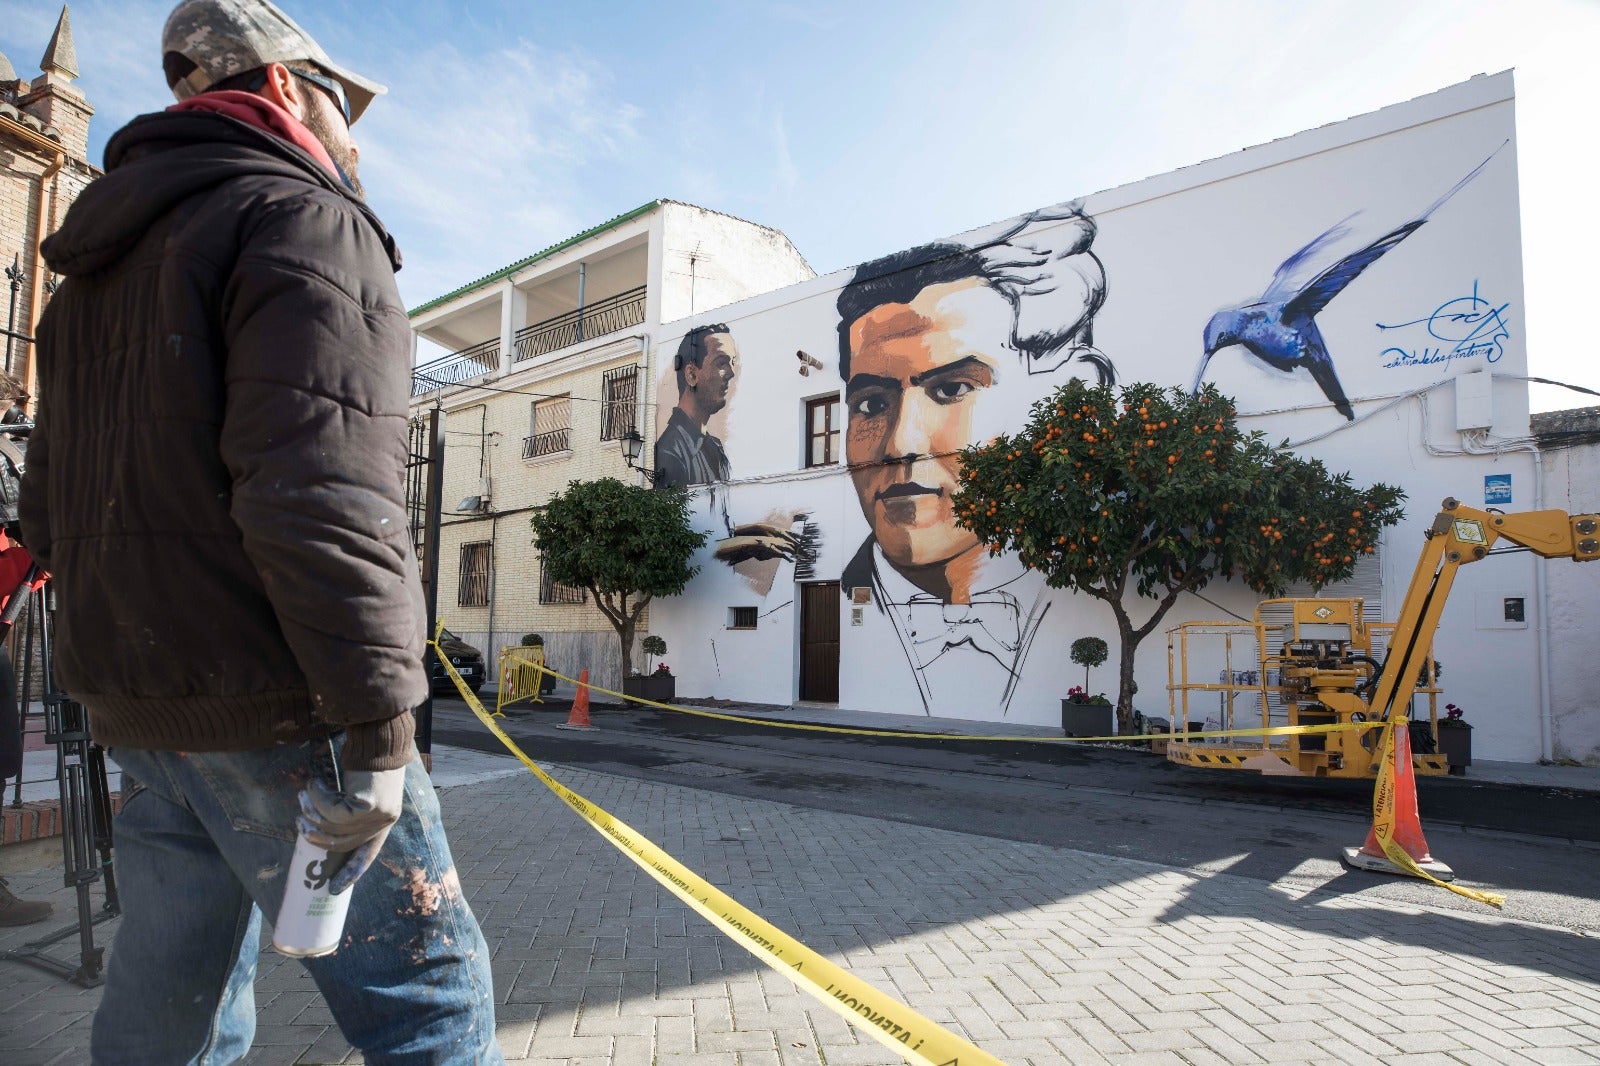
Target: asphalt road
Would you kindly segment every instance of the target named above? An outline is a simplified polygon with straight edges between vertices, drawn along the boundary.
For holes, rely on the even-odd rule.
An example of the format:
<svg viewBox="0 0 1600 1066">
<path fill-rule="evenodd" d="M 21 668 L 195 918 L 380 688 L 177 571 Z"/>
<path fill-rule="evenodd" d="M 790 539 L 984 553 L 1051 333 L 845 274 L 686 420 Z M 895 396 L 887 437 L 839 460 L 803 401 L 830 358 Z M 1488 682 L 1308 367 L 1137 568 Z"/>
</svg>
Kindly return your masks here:
<svg viewBox="0 0 1600 1066">
<path fill-rule="evenodd" d="M 502 724 L 530 755 L 545 765 L 568 765 L 806 807 L 1145 860 L 1207 872 L 1224 872 L 1274 883 L 1286 891 L 1352 893 L 1402 906 L 1413 903 L 1490 913 L 1481 905 L 1420 882 L 1349 871 L 1338 860 L 1341 847 L 1362 843 L 1370 817 L 1371 783 L 1279 778 L 1181 767 L 1141 752 L 1083 746 L 983 743 L 845 736 L 726 722 L 667 712 L 597 707 L 592 713 L 596 733 L 555 730 L 567 718 L 565 702 L 522 711 Z M 1499 785 L 1458 778 L 1420 778 L 1419 801 L 1433 855 L 1453 867 L 1462 883 L 1508 894 L 1504 915 L 1600 934 L 1600 794 Z M 436 700 L 434 738 L 443 743 L 494 753 L 504 750 L 458 700 Z"/>
</svg>

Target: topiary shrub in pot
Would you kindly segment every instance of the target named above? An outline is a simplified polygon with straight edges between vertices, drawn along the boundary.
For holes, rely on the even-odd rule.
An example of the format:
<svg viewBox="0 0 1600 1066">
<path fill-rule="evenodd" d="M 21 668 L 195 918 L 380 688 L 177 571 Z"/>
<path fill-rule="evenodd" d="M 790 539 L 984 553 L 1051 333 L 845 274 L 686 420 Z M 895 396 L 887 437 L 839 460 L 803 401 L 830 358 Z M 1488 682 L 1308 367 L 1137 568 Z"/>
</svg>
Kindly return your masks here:
<svg viewBox="0 0 1600 1066">
<path fill-rule="evenodd" d="M 545 641 L 540 633 L 525 633 L 520 640 L 520 646 L 527 647 L 544 647 Z M 548 673 L 543 673 L 540 679 L 540 696 L 553 694 L 556 686 L 556 679 Z"/>
</svg>

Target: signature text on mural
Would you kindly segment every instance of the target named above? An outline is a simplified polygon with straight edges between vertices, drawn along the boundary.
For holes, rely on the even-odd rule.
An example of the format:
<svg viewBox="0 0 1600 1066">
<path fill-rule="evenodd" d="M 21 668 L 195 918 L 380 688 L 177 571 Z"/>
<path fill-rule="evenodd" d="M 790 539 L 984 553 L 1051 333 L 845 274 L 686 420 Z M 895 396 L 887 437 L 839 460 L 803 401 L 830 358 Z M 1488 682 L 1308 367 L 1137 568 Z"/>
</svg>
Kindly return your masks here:
<svg viewBox="0 0 1600 1066">
<path fill-rule="evenodd" d="M 1453 298 L 1441 304 L 1428 316 L 1394 324 L 1375 323 L 1379 330 L 1415 330 L 1420 327 L 1426 329 L 1428 339 L 1420 345 L 1387 347 L 1380 354 L 1384 368 L 1446 364 L 1452 361 L 1483 357 L 1487 363 L 1496 363 L 1505 354 L 1505 344 L 1512 335 L 1505 316 L 1510 303 L 1496 305 L 1481 296 L 1475 279 L 1470 295 Z"/>
</svg>

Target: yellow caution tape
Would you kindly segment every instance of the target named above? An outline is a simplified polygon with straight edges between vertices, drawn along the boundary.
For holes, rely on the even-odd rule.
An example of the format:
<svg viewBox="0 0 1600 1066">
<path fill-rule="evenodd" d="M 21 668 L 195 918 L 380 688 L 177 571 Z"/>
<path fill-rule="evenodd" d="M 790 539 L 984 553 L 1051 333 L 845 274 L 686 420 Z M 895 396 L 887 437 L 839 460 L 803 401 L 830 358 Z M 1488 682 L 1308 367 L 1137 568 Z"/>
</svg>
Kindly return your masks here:
<svg viewBox="0 0 1600 1066">
<path fill-rule="evenodd" d="M 921 1066 L 1004 1066 L 1004 1063 L 857 978 L 727 896 L 622 821 L 560 783 L 541 768 L 501 729 L 442 653 L 438 658 L 474 714 L 539 780 L 623 852 L 681 900 L 756 957 L 896 1053 Z M 438 653 L 437 636 L 431 643 Z"/>
<path fill-rule="evenodd" d="M 1196 739 L 1266 736 L 1317 735 L 1384 728 L 1388 724 L 1380 720 L 1298 726 L 1268 726 L 1227 730 L 1171 732 L 1085 737 L 1062 737 L 1015 735 L 985 735 L 874 729 L 793 722 L 719 713 L 658 702 L 622 693 L 569 677 L 545 666 L 544 673 L 575 685 L 586 685 L 590 690 L 642 705 L 704 718 L 785 729 L 837 733 L 853 735 L 920 739 L 1001 742 L 1074 743 L 1161 740 L 1180 743 Z"/>
<path fill-rule="evenodd" d="M 1373 801 L 1373 833 L 1389 860 L 1409 875 L 1425 880 L 1467 898 L 1498 908 L 1502 907 L 1506 899 L 1504 895 L 1467 888 L 1440 880 L 1424 870 L 1395 838 L 1397 785 L 1395 763 L 1395 738 L 1398 730 L 1409 727 L 1404 715 L 1393 719 L 1395 728 L 1386 731 Z"/>
</svg>

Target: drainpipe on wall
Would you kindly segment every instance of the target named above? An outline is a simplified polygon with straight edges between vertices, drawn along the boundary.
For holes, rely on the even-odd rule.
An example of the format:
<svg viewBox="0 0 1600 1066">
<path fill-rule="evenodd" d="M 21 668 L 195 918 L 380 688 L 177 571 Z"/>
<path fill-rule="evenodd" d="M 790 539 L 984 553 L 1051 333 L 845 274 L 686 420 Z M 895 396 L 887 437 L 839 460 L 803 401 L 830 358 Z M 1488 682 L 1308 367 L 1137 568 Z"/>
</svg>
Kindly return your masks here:
<svg viewBox="0 0 1600 1066">
<path fill-rule="evenodd" d="M 498 661 L 493 657 L 498 564 L 497 559 L 497 527 L 499 514 L 494 511 L 493 495 L 489 503 L 491 520 L 490 565 L 487 612 L 487 630 L 486 643 L 490 646 L 484 649 L 486 668 Z M 488 456 L 487 403 L 482 403 L 480 422 L 480 481 L 487 481 L 493 491 L 492 464 Z"/>
<path fill-rule="evenodd" d="M 585 303 L 586 265 L 583 261 L 578 266 L 578 297 L 577 320 L 577 340 L 581 342 L 584 338 L 583 327 L 583 314 Z"/>
<path fill-rule="evenodd" d="M 1550 652 L 1550 606 L 1548 598 L 1548 584 L 1545 572 L 1547 560 L 1540 558 L 1534 561 L 1535 598 L 1538 609 L 1538 624 L 1535 631 L 1538 658 L 1539 691 L 1538 714 L 1540 737 L 1540 760 L 1546 762 L 1553 761 L 1553 737 L 1552 672 Z M 1545 501 L 1542 453 L 1535 439 L 1527 439 L 1521 442 L 1495 448 L 1490 452 L 1467 451 L 1462 454 L 1475 455 L 1526 452 L 1532 456 L 1534 483 L 1534 510 L 1544 510 Z"/>
<path fill-rule="evenodd" d="M 498 678 L 498 660 L 494 653 L 495 646 L 494 635 L 495 630 L 494 621 L 498 565 L 496 555 L 498 514 L 491 511 L 490 574 L 488 594 L 488 609 L 486 647 L 484 651 L 484 656 L 486 669 L 494 669 Z"/>
<path fill-rule="evenodd" d="M 1540 683 L 1539 713 L 1541 748 L 1541 761 L 1549 762 L 1554 760 L 1554 730 L 1552 696 L 1552 673 L 1550 649 L 1550 637 L 1551 623 L 1545 560 L 1541 559 L 1535 562 L 1535 591 L 1539 609 L 1538 647 Z M 1531 449 L 1534 461 L 1535 510 L 1543 510 L 1545 506 L 1542 452 L 1535 444 Z"/>
<path fill-rule="evenodd" d="M 637 474 L 638 484 L 641 488 L 650 487 L 644 471 L 652 468 L 654 436 L 653 402 L 654 376 L 649 358 L 650 338 L 641 334 L 638 338 L 639 348 L 638 357 L 644 381 L 640 393 L 638 433 L 644 438 Z"/>
<path fill-rule="evenodd" d="M 38 239 L 33 248 L 32 286 L 29 335 L 36 338 L 38 321 L 42 312 L 41 304 L 44 266 L 44 261 L 40 247 L 44 238 L 55 230 L 55 208 L 59 199 L 56 193 L 60 173 L 66 161 L 65 152 L 58 152 L 54 160 L 40 176 L 36 202 L 36 212 Z M 36 343 L 30 346 L 26 386 L 31 396 L 36 382 Z M 47 182 L 51 188 L 49 217 L 47 221 L 45 208 Z"/>
<path fill-rule="evenodd" d="M 1539 682 L 1539 701 L 1540 761 L 1549 762 L 1553 760 L 1553 737 L 1552 674 L 1550 651 L 1550 610 L 1546 572 L 1547 560 L 1539 558 L 1534 561 L 1535 600 L 1538 606 L 1538 625 L 1536 630 Z M 1534 477 L 1534 510 L 1543 510 L 1545 506 L 1545 494 L 1541 451 L 1536 442 L 1527 442 L 1500 448 L 1496 452 L 1528 452 L 1532 456 Z"/>
</svg>

